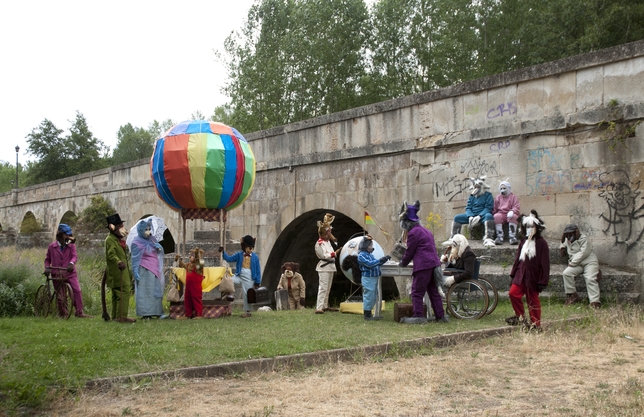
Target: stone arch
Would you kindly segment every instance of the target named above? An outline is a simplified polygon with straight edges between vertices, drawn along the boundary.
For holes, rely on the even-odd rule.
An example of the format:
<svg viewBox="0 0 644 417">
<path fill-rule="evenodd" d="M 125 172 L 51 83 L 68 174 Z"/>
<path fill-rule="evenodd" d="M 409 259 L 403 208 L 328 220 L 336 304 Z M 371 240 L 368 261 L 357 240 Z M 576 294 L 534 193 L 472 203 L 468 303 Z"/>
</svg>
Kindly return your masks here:
<svg viewBox="0 0 644 417">
<path fill-rule="evenodd" d="M 333 223 L 334 235 L 338 240 L 339 246 L 356 235 L 364 233 L 365 230 L 361 224 L 364 219 L 364 211 L 357 208 L 351 210 L 352 216 L 336 210 L 328 209 L 315 209 L 302 214 L 293 220 L 279 232 L 279 236 L 274 241 L 263 271 L 262 285 L 268 288 L 270 295 L 276 290 L 281 273 L 280 269 L 282 264 L 288 261 L 300 263 L 300 271 L 306 283 L 306 294 L 307 306 L 313 307 L 317 298 L 318 282 L 318 276 L 315 269 L 318 261 L 314 251 L 314 245 L 318 238 L 316 222 L 323 218 L 327 212 L 336 217 Z M 335 275 L 329 299 L 331 304 L 336 305 L 346 300 L 354 291 L 361 296 L 361 290 L 342 274 L 339 264 L 335 264 L 338 271 Z M 386 280 L 393 282 L 389 283 L 383 282 L 383 295 L 385 299 L 391 299 L 397 296 L 398 292 L 393 280 Z M 275 226 L 268 235 L 272 237 L 278 234 Z M 353 217 L 357 214 L 362 219 L 358 223 Z"/>
<path fill-rule="evenodd" d="M 27 210 L 25 214 L 24 214 L 20 223 L 19 232 L 21 234 L 30 234 L 40 232 L 42 227 L 42 222 L 39 222 L 32 210 Z"/>
</svg>

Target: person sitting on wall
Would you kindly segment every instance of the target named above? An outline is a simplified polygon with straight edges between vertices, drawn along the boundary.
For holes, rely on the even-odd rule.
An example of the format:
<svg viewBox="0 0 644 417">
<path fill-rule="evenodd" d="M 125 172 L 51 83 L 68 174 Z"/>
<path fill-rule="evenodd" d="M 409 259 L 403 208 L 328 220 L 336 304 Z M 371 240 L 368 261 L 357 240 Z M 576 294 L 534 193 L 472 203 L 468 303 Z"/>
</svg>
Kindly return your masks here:
<svg viewBox="0 0 644 417">
<path fill-rule="evenodd" d="M 491 193 L 487 189 L 491 188 L 485 182 L 486 177 L 482 176 L 477 178 L 471 178 L 470 195 L 468 199 L 465 213 L 457 214 L 454 218 L 452 225 L 451 237 L 461 232 L 461 226 L 464 224 L 469 224 L 470 230 L 481 222 L 484 222 L 485 232 L 483 241 L 486 248 L 494 246 L 494 218 L 492 213 L 494 208 L 494 200 Z"/>
<path fill-rule="evenodd" d="M 279 290 L 286 289 L 288 292 L 289 308 L 292 310 L 303 310 L 305 307 L 305 299 L 306 287 L 305 282 L 302 276 L 299 272 L 299 263 L 291 262 L 286 262 L 281 268 L 282 273 L 277 288 Z"/>
<path fill-rule="evenodd" d="M 575 276 L 583 273 L 589 300 L 589 307 L 597 309 L 601 307 L 599 285 L 600 274 L 598 258 L 594 252 L 592 244 L 588 238 L 580 232 L 579 228 L 574 224 L 567 224 L 561 238 L 560 252 L 563 257 L 568 257 L 568 266 L 563 272 L 563 277 L 564 287 L 567 298 L 564 305 L 572 305 L 582 300 L 577 293 L 575 285 Z"/>
<path fill-rule="evenodd" d="M 455 234 L 452 238 L 442 244 L 446 249 L 441 258 L 441 262 L 448 264 L 443 272 L 443 274 L 448 276 L 445 279 L 445 284 L 448 288 L 455 283 L 464 281 L 473 277 L 476 259 L 476 256 L 470 247 L 467 239 L 462 234 Z"/>
<path fill-rule="evenodd" d="M 493 214 L 496 231 L 495 245 L 502 245 L 504 238 L 503 224 L 508 223 L 508 240 L 511 245 L 515 245 L 519 243 L 516 237 L 517 227 L 517 219 L 520 212 L 520 204 L 518 198 L 512 193 L 510 184 L 507 179 L 499 184 L 499 188 L 500 194 L 495 197 L 494 204 Z"/>
</svg>

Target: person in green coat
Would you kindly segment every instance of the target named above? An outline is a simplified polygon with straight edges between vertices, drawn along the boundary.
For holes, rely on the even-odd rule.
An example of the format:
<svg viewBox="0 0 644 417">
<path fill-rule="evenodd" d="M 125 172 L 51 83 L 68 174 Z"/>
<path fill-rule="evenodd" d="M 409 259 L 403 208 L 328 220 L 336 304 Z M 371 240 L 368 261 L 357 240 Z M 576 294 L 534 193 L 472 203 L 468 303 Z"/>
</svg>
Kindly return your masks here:
<svg viewBox="0 0 644 417">
<path fill-rule="evenodd" d="M 128 234 L 118 213 L 107 217 L 108 228 L 110 232 L 105 241 L 105 247 L 107 270 L 107 274 L 106 285 L 111 288 L 112 298 L 112 316 L 114 321 L 126 323 L 132 323 L 137 320 L 128 318 L 128 311 L 130 294 L 132 289 L 132 276 L 131 267 L 128 258 L 128 251 L 125 238 Z"/>
</svg>

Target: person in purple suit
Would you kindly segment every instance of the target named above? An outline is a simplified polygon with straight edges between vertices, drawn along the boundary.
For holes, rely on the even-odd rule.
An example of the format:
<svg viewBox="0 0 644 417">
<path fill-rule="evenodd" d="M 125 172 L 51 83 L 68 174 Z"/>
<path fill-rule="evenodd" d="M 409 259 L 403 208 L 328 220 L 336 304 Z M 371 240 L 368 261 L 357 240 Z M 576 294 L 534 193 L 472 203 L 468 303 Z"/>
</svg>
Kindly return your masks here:
<svg viewBox="0 0 644 417">
<path fill-rule="evenodd" d="M 75 243 L 71 227 L 66 224 L 60 223 L 56 236 L 56 241 L 49 245 L 47 251 L 44 263 L 45 269 L 44 274 L 49 277 L 52 273 L 55 277 L 64 277 L 72 288 L 73 296 L 73 303 L 75 310 L 75 316 L 81 318 L 87 318 L 92 317 L 84 314 L 83 306 L 82 294 L 75 266 L 78 258 Z M 58 311 L 60 316 L 65 316 L 69 313 L 63 299 L 57 298 Z M 54 281 L 54 286 L 57 292 L 63 284 L 63 281 Z M 51 268 L 65 268 L 67 273 L 62 273 L 57 269 Z"/>
<path fill-rule="evenodd" d="M 421 225 L 417 214 L 420 208 L 420 202 L 416 201 L 414 205 L 403 204 L 399 217 L 400 225 L 403 230 L 403 241 L 407 247 L 399 266 L 405 267 L 413 260 L 411 297 L 413 310 L 413 317 L 403 317 L 400 323 L 417 324 L 424 324 L 428 322 L 424 316 L 423 299 L 426 292 L 429 296 L 430 302 L 437 322 L 448 322 L 443 306 L 441 297 L 437 286 L 434 281 L 434 269 L 440 267 L 441 263 L 437 252 L 433 235 L 430 231 Z"/>
</svg>

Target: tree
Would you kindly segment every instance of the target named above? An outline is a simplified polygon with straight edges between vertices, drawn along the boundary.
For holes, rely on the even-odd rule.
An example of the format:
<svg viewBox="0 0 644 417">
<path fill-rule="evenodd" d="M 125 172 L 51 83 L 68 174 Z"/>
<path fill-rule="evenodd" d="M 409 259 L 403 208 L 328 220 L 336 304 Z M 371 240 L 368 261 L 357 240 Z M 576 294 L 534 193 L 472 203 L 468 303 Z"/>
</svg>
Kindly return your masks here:
<svg viewBox="0 0 644 417">
<path fill-rule="evenodd" d="M 170 119 L 166 119 L 165 121 L 159 122 L 155 120 L 149 124 L 148 129 L 147 129 L 151 136 L 155 140 L 163 136 L 163 134 L 173 127 L 176 123 Z"/>
<path fill-rule="evenodd" d="M 72 123 L 69 136 L 62 137 L 63 130 L 59 129 L 48 119 L 44 119 L 38 127 L 33 129 L 31 133 L 27 135 L 28 153 L 37 157 L 37 161 L 28 165 L 27 181 L 31 184 L 41 183 L 80 174 L 105 167 L 107 162 L 100 154 L 104 147 L 103 143 L 95 138 L 89 129 L 83 114 L 77 111 L 76 118 Z"/>
<path fill-rule="evenodd" d="M 104 148 L 103 142 L 94 137 L 87 124 L 87 122 L 83 114 L 77 111 L 75 120 L 71 123 L 70 132 L 65 141 L 65 156 L 68 160 L 70 175 L 76 175 L 106 167 L 105 161 L 101 157 L 101 153 Z"/>
<path fill-rule="evenodd" d="M 102 195 L 95 195 L 91 197 L 91 204 L 81 212 L 78 218 L 77 227 L 79 234 L 88 233 L 100 233 L 106 231 L 106 217 L 107 217 L 115 213 L 115 210 L 109 201 L 105 199 Z"/>
<path fill-rule="evenodd" d="M 134 127 L 129 123 L 120 127 L 117 134 L 118 140 L 112 158 L 112 163 L 116 165 L 145 158 L 151 158 L 154 147 L 154 136 L 146 129 L 139 127 Z"/>
<path fill-rule="evenodd" d="M 44 119 L 38 127 L 33 129 L 31 133 L 27 135 L 28 149 L 28 153 L 35 156 L 38 160 L 33 166 L 30 174 L 30 178 L 37 183 L 45 182 L 69 176 L 70 171 L 65 156 L 65 149 L 66 145 L 65 141 L 61 136 L 64 130 L 58 129 L 49 119 Z"/>
<path fill-rule="evenodd" d="M 5 161 L 0 161 L 0 192 L 5 192 L 9 191 L 15 187 L 16 167 L 10 163 Z M 22 183 L 22 176 L 19 182 Z"/>
</svg>

